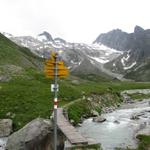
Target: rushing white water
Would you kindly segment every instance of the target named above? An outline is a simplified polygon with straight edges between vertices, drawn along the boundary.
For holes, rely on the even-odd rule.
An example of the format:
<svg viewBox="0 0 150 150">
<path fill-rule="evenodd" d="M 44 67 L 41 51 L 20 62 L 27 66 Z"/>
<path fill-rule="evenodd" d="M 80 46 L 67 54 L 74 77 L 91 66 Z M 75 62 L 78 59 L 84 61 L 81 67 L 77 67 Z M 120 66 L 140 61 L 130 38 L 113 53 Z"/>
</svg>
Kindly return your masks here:
<svg viewBox="0 0 150 150">
<path fill-rule="evenodd" d="M 141 129 L 150 124 L 150 108 L 149 103 L 150 101 L 144 100 L 146 101 L 139 102 L 132 104 L 124 106 L 122 108 L 111 113 L 103 114 L 103 116 L 107 119 L 105 122 L 101 123 L 97 123 L 92 121 L 92 119 L 88 119 L 83 122 L 82 126 L 78 129 L 84 136 L 93 138 L 94 139 L 98 142 L 102 144 L 102 146 L 103 150 L 114 150 L 116 146 L 117 147 L 121 147 L 124 148 L 128 147 L 132 148 L 136 148 L 137 144 L 137 142 L 135 138 L 135 135 L 136 131 Z M 139 113 L 143 114 L 139 116 L 139 119 L 135 120 L 130 119 L 133 114 L 135 114 L 135 113 Z"/>
<path fill-rule="evenodd" d="M 0 150 L 5 150 L 6 143 L 8 138 L 6 137 L 2 138 L 0 138 Z"/>
</svg>

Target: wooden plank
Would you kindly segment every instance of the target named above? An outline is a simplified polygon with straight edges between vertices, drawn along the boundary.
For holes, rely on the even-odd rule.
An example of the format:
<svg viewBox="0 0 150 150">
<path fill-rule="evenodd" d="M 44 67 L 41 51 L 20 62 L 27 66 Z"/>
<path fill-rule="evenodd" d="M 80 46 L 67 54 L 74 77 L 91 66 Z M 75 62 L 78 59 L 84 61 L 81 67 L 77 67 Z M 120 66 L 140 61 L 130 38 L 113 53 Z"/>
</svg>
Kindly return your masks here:
<svg viewBox="0 0 150 150">
<path fill-rule="evenodd" d="M 60 129 L 71 143 L 72 144 L 88 144 L 88 141 L 74 128 L 64 116 L 63 113 L 63 109 L 59 108 L 57 112 L 57 124 Z"/>
</svg>

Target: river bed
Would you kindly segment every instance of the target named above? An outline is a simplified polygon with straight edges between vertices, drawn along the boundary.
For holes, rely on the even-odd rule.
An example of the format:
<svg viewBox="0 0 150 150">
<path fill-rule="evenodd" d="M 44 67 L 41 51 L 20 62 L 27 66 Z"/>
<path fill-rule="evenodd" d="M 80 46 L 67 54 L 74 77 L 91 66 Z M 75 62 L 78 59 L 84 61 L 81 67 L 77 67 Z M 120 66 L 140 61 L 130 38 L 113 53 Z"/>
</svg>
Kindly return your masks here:
<svg viewBox="0 0 150 150">
<path fill-rule="evenodd" d="M 111 113 L 103 114 L 101 115 L 106 118 L 106 121 L 102 123 L 97 123 L 92 121 L 92 117 L 84 121 L 81 127 L 78 128 L 79 132 L 81 132 L 85 137 L 89 137 L 94 139 L 99 143 L 101 143 L 103 150 L 113 150 L 117 147 L 125 148 L 129 147 L 130 148 L 136 148 L 137 146 L 137 141 L 135 137 L 135 133 L 139 130 L 145 128 L 145 127 L 150 125 L 150 99 L 148 100 L 144 100 L 140 102 L 137 102 L 133 104 L 125 104 L 119 109 Z M 138 119 L 129 119 L 135 114 L 142 114 L 138 116 Z"/>
</svg>

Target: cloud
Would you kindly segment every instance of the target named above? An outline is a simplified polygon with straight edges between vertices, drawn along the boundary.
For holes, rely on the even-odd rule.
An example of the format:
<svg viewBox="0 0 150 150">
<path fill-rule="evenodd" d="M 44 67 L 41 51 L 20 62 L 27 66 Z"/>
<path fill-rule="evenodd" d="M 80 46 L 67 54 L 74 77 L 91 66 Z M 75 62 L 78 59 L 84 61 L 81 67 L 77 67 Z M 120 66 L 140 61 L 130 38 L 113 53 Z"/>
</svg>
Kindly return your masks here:
<svg viewBox="0 0 150 150">
<path fill-rule="evenodd" d="M 51 33 L 55 37 L 60 37 L 72 42 L 86 42 L 91 43 L 100 33 L 109 31 L 115 28 L 120 28 L 128 32 L 132 32 L 135 25 L 140 25 L 146 28 L 150 28 L 149 13 L 149 1 L 147 0 L 101 0 L 1 0 L 0 11 L 0 16 L 1 20 L 0 27 L 0 31 L 10 32 L 15 35 L 35 35 L 45 30 Z"/>
</svg>

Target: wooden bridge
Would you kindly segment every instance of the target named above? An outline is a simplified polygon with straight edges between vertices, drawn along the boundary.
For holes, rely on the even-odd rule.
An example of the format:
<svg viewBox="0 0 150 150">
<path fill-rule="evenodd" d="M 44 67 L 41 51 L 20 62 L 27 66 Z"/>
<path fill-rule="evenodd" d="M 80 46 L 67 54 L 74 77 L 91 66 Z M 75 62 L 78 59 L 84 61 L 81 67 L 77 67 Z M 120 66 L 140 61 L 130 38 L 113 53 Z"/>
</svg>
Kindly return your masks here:
<svg viewBox="0 0 150 150">
<path fill-rule="evenodd" d="M 78 132 L 76 128 L 74 128 L 66 118 L 64 115 L 63 110 L 62 108 L 58 108 L 57 111 L 57 125 L 58 127 L 63 133 L 67 139 L 68 141 L 66 142 L 67 146 L 68 147 L 72 147 L 72 145 L 80 146 L 84 146 L 88 145 L 99 144 L 97 143 L 93 140 L 92 139 L 88 139 L 84 137 Z"/>
</svg>

